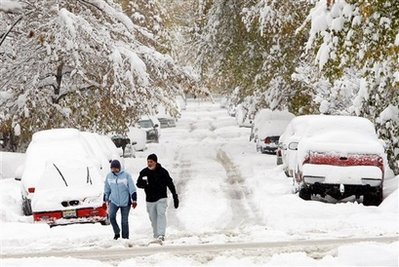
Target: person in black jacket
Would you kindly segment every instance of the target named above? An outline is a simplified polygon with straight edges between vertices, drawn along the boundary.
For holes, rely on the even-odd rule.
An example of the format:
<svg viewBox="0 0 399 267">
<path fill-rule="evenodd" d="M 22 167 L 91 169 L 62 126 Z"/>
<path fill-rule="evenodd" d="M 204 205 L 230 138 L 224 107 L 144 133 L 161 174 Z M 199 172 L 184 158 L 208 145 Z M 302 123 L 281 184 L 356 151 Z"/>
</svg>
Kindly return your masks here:
<svg viewBox="0 0 399 267">
<path fill-rule="evenodd" d="M 172 194 L 174 202 L 174 207 L 177 209 L 179 205 L 179 201 L 173 181 L 167 170 L 162 167 L 158 162 L 157 156 L 154 154 L 150 154 L 147 158 L 147 167 L 143 169 L 140 173 L 136 184 L 138 188 L 143 188 L 146 195 L 147 210 L 152 226 L 154 238 L 156 238 L 160 241 L 164 241 L 166 229 L 166 220 L 167 198 L 167 187 Z"/>
</svg>

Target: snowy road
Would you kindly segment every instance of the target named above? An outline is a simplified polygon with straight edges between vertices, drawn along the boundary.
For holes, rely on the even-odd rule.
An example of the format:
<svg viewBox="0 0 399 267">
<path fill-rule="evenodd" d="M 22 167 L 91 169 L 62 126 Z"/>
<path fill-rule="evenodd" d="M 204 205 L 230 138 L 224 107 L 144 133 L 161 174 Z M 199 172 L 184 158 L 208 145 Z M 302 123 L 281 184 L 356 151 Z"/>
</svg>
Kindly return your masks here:
<svg viewBox="0 0 399 267">
<path fill-rule="evenodd" d="M 241 253 L 250 254 L 257 254 L 261 253 L 265 255 L 272 255 L 276 253 L 285 253 L 301 251 L 305 251 L 314 258 L 320 258 L 325 256 L 332 250 L 343 245 L 365 242 L 391 243 L 399 240 L 397 236 L 395 237 L 357 238 L 345 239 L 304 240 L 300 241 L 264 242 L 240 243 L 214 244 L 193 245 L 161 246 L 139 247 L 132 245 L 130 248 L 80 251 L 60 252 L 28 253 L 15 254 L 2 257 L 5 258 L 47 257 L 68 257 L 100 260 L 103 262 L 108 262 L 115 263 L 132 257 L 152 255 L 156 253 L 171 253 L 176 255 L 181 254 L 189 255 L 208 254 L 237 250 Z"/>
<path fill-rule="evenodd" d="M 103 257 L 111 262 L 115 257 L 128 258 L 135 255 L 154 254 L 148 258 L 141 258 L 126 265 L 142 264 L 158 265 L 167 261 L 174 265 L 199 265 L 218 262 L 221 257 L 236 257 L 230 263 L 255 264 L 268 263 L 272 254 L 285 252 L 281 247 L 289 246 L 294 251 L 302 251 L 307 261 L 322 257 L 330 247 L 323 241 L 311 240 L 334 240 L 334 249 L 349 240 L 360 238 L 390 242 L 399 235 L 398 198 L 398 178 L 388 174 L 385 183 L 385 201 L 378 207 L 366 207 L 350 198 L 337 204 L 324 201 L 305 201 L 291 193 L 291 182 L 276 163 L 275 156 L 257 153 L 254 143 L 248 141 L 250 129 L 237 127 L 234 118 L 227 115 L 226 110 L 220 108 L 217 103 L 190 101 L 175 128 L 161 129 L 160 144 L 149 144 L 147 151 L 137 153 L 137 158 L 125 159 L 125 166 L 136 180 L 140 170 L 146 166 L 146 156 L 151 153 L 156 153 L 160 162 L 170 173 L 176 185 L 180 201 L 180 208 L 175 210 L 169 198 L 167 238 L 165 247 L 143 247 L 151 240 L 152 232 L 146 211 L 144 191 L 138 190 L 138 207 L 129 214 L 130 240 L 112 240 L 113 234 L 111 226 L 102 226 L 98 224 L 73 225 L 49 228 L 46 224 L 32 224 L 32 217 L 22 216 L 20 208 L 21 202 L 18 182 L 12 179 L 0 180 L 1 257 L 26 256 L 44 257 L 53 256 L 62 257 L 67 256 L 99 259 Z M 192 255 L 187 258 L 174 258 L 183 251 Z M 397 251 L 399 242 L 395 242 L 386 249 Z M 225 250 L 234 250 L 231 254 L 219 252 Z M 318 246 L 312 248 L 312 242 L 319 242 Z M 115 251 L 112 256 L 103 251 Z M 317 250 L 322 250 L 321 255 L 317 256 Z M 240 260 L 248 257 L 248 263 Z M 197 252 L 203 256 L 194 256 Z M 368 253 L 368 248 L 361 252 Z"/>
</svg>

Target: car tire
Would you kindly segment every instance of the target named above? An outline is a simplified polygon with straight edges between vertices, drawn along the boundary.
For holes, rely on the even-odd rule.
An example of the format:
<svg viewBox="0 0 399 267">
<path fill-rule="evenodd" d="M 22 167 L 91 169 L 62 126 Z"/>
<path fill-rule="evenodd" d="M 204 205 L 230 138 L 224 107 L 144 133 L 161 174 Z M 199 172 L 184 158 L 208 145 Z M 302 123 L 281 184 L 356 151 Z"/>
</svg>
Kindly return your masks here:
<svg viewBox="0 0 399 267">
<path fill-rule="evenodd" d="M 305 200 L 311 200 L 311 192 L 309 188 L 305 187 L 304 187 L 300 189 L 299 192 L 299 197 Z"/>
<path fill-rule="evenodd" d="M 105 221 L 100 221 L 100 224 L 105 226 L 110 225 L 110 221 L 108 220 L 103 220 Z"/>
<path fill-rule="evenodd" d="M 376 206 L 380 205 L 383 200 L 383 191 L 382 187 L 380 187 L 374 192 L 369 192 L 364 194 L 363 199 L 363 205 L 366 206 Z"/>
<path fill-rule="evenodd" d="M 25 216 L 29 216 L 33 214 L 32 213 L 31 200 L 26 198 L 23 198 L 22 203 L 22 209 L 23 213 Z"/>
</svg>

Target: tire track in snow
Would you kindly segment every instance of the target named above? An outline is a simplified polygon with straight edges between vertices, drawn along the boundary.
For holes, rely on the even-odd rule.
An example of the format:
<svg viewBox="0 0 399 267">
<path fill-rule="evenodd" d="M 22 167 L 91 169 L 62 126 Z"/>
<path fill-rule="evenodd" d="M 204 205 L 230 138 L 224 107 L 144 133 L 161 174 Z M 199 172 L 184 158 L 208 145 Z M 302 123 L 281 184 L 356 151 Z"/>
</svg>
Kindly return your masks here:
<svg viewBox="0 0 399 267">
<path fill-rule="evenodd" d="M 256 225 L 263 221 L 258 213 L 258 209 L 255 204 L 251 200 L 250 195 L 250 191 L 245 184 L 245 180 L 242 176 L 239 169 L 222 149 L 219 149 L 217 153 L 217 161 L 222 165 L 225 170 L 227 178 L 226 179 L 226 183 L 223 187 L 231 203 L 232 213 L 233 216 L 231 222 L 225 227 L 229 229 L 233 228 L 237 228 L 243 225 Z"/>
<path fill-rule="evenodd" d="M 172 177 L 174 182 L 177 193 L 179 195 L 179 199 L 180 203 L 185 200 L 182 197 L 184 192 L 187 181 L 191 176 L 191 170 L 190 170 L 192 165 L 191 161 L 186 158 L 188 157 L 182 157 L 182 150 L 185 148 L 180 148 L 176 154 L 174 158 L 174 169 L 179 170 L 177 179 Z M 186 230 L 184 226 L 176 215 L 176 212 L 168 212 L 167 215 L 168 224 L 182 231 Z M 173 201 L 172 199 L 171 205 L 173 205 Z"/>
</svg>

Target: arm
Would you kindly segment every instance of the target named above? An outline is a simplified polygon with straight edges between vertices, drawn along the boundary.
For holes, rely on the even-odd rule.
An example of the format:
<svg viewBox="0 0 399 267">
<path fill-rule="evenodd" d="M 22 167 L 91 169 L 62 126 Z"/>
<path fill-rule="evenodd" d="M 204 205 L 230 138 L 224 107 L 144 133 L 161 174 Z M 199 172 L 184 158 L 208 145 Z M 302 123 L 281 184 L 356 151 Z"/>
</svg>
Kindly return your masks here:
<svg viewBox="0 0 399 267">
<path fill-rule="evenodd" d="M 170 176 L 167 170 L 165 170 L 165 177 L 167 182 L 167 186 L 171 192 L 173 196 L 174 207 L 177 209 L 179 206 L 179 202 L 178 195 L 176 191 L 175 186 L 173 182 L 173 180 Z"/>
<path fill-rule="evenodd" d="M 137 180 L 137 183 L 136 184 L 138 188 L 145 188 L 147 186 L 147 182 L 142 179 L 143 176 L 145 176 L 143 173 L 143 171 L 141 171 Z"/>
<path fill-rule="evenodd" d="M 164 173 L 166 180 L 166 184 L 173 196 L 173 198 L 176 194 L 177 196 L 177 194 L 174 183 L 173 184 L 173 180 L 170 176 L 167 170 L 165 170 L 165 175 Z"/>
<path fill-rule="evenodd" d="M 108 181 L 108 175 L 107 175 L 104 182 L 104 193 L 103 200 L 104 202 L 108 202 L 109 200 L 109 196 L 111 192 L 111 191 Z"/>
<path fill-rule="evenodd" d="M 129 173 L 127 177 L 128 183 L 129 196 L 131 197 L 132 201 L 132 202 L 136 202 L 137 200 L 136 186 L 134 184 L 132 178 L 130 174 Z"/>
</svg>

